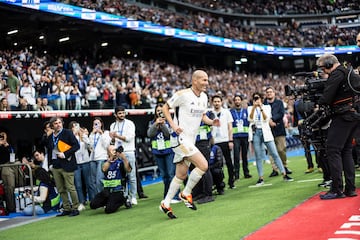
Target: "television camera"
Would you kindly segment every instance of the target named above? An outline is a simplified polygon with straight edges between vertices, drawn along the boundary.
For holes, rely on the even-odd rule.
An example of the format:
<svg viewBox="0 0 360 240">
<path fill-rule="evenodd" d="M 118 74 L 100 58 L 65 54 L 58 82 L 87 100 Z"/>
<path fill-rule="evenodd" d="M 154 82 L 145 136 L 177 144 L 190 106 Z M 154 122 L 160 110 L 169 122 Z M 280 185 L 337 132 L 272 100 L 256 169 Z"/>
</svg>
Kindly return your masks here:
<svg viewBox="0 0 360 240">
<path fill-rule="evenodd" d="M 323 79 L 319 78 L 318 72 L 299 72 L 294 74 L 295 77 L 305 77 L 304 85 L 299 86 L 295 86 L 285 85 L 285 96 L 294 96 L 296 100 L 294 109 L 297 112 L 293 114 L 299 114 L 303 120 L 302 124 L 297 127 L 299 127 L 300 137 L 301 140 L 311 143 L 317 150 L 321 149 L 325 147 L 326 137 L 328 124 L 330 120 L 330 111 L 329 107 L 323 106 L 319 106 L 318 102 L 322 95 L 323 91 L 325 87 L 325 83 L 327 79 Z"/>
</svg>

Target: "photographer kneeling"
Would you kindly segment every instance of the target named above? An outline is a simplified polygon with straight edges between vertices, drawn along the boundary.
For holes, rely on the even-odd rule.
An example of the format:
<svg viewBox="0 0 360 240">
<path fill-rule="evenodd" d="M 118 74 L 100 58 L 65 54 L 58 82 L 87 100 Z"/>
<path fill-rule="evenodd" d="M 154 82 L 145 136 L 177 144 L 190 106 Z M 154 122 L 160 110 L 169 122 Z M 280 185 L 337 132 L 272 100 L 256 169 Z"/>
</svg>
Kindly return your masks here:
<svg viewBox="0 0 360 240">
<path fill-rule="evenodd" d="M 38 195 L 34 196 L 35 210 L 36 215 L 40 215 L 54 211 L 55 213 L 59 209 L 60 203 L 60 196 L 55 189 L 55 184 L 49 173 L 45 169 L 40 167 L 36 167 L 34 171 L 34 176 L 37 181 L 38 179 L 40 183 L 36 192 Z M 24 215 L 29 216 L 33 215 L 33 208 L 30 203 L 23 211 Z M 24 197 L 32 199 L 31 190 L 25 190 Z"/>
<path fill-rule="evenodd" d="M 319 105 L 329 105 L 332 111 L 330 128 L 328 128 L 326 148 L 327 155 L 332 181 L 330 191 L 325 194 L 320 195 L 320 198 L 324 200 L 348 197 L 353 197 L 357 196 L 355 184 L 355 171 L 354 162 L 352 158 L 352 141 L 355 130 L 359 124 L 360 116 L 355 107 L 354 94 L 347 85 L 347 76 L 348 70 L 340 64 L 336 56 L 330 54 L 326 54 L 317 59 L 317 66 L 323 70 L 329 76 L 325 84 L 325 88 L 322 96 L 319 101 Z M 345 180 L 345 188 L 343 187 L 342 172 L 344 172 Z"/>
<path fill-rule="evenodd" d="M 109 157 L 107 161 L 103 163 L 102 168 L 104 175 L 103 183 L 104 189 L 94 197 L 90 204 L 91 209 L 96 209 L 100 207 L 105 207 L 105 213 L 112 213 L 116 211 L 119 207 L 125 204 L 126 208 L 130 208 L 131 204 L 124 195 L 124 186 L 126 179 L 126 174 L 131 171 L 131 167 L 123 151 L 123 147 L 119 146 L 117 149 L 114 145 L 110 145 L 107 149 Z"/>
</svg>

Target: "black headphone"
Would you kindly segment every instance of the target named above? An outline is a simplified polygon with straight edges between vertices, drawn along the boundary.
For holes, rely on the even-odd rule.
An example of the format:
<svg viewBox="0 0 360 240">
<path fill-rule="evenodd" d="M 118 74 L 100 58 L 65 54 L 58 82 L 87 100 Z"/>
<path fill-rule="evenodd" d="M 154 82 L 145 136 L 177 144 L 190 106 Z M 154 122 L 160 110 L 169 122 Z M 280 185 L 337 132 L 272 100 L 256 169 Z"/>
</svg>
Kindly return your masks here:
<svg viewBox="0 0 360 240">
<path fill-rule="evenodd" d="M 333 67 L 334 63 L 332 63 L 332 59 L 325 59 L 323 63 L 323 67 L 326 69 L 331 69 Z"/>
</svg>

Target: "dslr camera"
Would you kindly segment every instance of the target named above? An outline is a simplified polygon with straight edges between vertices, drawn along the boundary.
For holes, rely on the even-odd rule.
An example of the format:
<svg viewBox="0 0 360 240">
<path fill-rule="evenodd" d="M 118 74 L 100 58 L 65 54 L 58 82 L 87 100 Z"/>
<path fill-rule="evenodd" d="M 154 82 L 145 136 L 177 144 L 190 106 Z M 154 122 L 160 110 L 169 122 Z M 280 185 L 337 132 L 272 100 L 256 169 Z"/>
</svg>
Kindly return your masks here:
<svg viewBox="0 0 360 240">
<path fill-rule="evenodd" d="M 160 111 L 158 115 L 160 116 L 158 117 L 164 118 L 165 118 L 165 117 L 162 111 L 161 112 Z"/>
<path fill-rule="evenodd" d="M 117 147 L 115 151 L 118 153 L 122 153 L 124 150 L 123 146 L 119 145 L 121 146 Z"/>
</svg>

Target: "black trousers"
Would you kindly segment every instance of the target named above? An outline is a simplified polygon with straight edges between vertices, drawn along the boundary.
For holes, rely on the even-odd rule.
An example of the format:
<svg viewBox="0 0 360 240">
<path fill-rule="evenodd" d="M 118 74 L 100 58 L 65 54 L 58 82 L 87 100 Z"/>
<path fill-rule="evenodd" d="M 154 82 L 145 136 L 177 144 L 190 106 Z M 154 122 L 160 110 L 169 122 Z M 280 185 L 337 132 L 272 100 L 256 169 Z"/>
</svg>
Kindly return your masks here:
<svg viewBox="0 0 360 240">
<path fill-rule="evenodd" d="M 215 143 L 221 148 L 224 158 L 225 158 L 225 162 L 227 167 L 228 173 L 229 178 L 228 181 L 229 186 L 233 186 L 234 184 L 234 167 L 232 162 L 230 149 L 229 146 L 229 142 L 223 142 L 219 143 Z"/>
<path fill-rule="evenodd" d="M 224 173 L 222 168 L 211 168 L 210 170 L 213 180 L 213 182 L 215 186 L 218 193 L 223 191 L 225 187 L 225 183 L 223 182 L 224 178 Z"/>
<path fill-rule="evenodd" d="M 212 196 L 212 192 L 213 180 L 212 175 L 210 171 L 210 166 L 198 183 L 193 189 L 192 191 L 192 195 L 194 199 L 198 199 L 207 196 Z M 207 140 L 203 141 L 200 141 L 195 144 L 198 149 L 202 153 L 209 163 L 210 155 L 210 142 Z M 192 170 L 194 167 L 192 164 L 191 166 Z"/>
<path fill-rule="evenodd" d="M 249 143 L 248 141 L 248 137 L 239 137 L 233 139 L 234 147 L 234 170 L 235 178 L 238 179 L 239 179 L 240 173 L 240 152 L 241 150 L 241 155 L 243 172 L 244 176 L 249 175 L 248 162 L 248 156 L 247 158 L 248 152 Z"/>
<path fill-rule="evenodd" d="M 354 163 L 352 155 L 352 140 L 360 121 L 354 120 L 352 113 L 346 113 L 348 114 L 338 115 L 332 118 L 332 121 L 328 130 L 326 151 L 331 175 L 332 181 L 331 191 L 337 193 L 344 191 L 355 191 L 355 170 Z M 345 181 L 345 189 L 343 189 L 343 182 L 342 173 L 344 173 Z"/>
<path fill-rule="evenodd" d="M 91 209 L 95 209 L 106 206 L 105 207 L 105 213 L 112 213 L 116 211 L 119 207 L 125 204 L 126 200 L 123 191 L 114 192 L 110 192 L 108 189 L 104 189 L 104 190 L 97 194 L 94 198 L 90 203 L 90 207 Z"/>
</svg>

